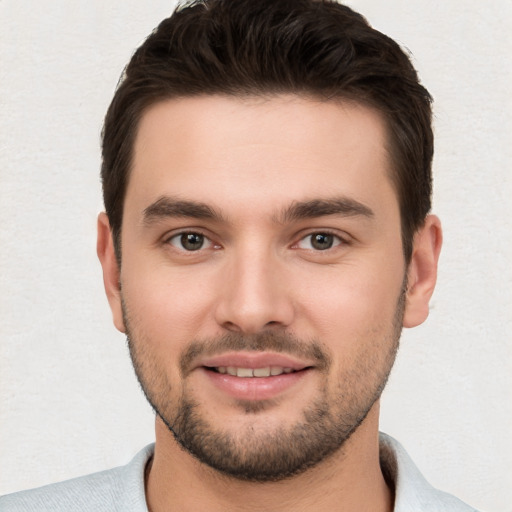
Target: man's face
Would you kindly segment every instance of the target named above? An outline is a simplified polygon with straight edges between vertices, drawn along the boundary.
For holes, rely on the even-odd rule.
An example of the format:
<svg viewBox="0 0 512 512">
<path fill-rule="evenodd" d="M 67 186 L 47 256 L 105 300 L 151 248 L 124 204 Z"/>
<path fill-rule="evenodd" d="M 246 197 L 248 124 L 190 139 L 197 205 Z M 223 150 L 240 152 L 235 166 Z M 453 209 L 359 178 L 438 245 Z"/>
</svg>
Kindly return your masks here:
<svg viewBox="0 0 512 512">
<path fill-rule="evenodd" d="M 338 450 L 376 404 L 393 363 L 403 319 L 405 265 L 403 260 L 398 200 L 391 184 L 384 123 L 374 110 L 348 103 L 318 102 L 289 95 L 269 99 L 251 98 L 202 97 L 168 101 L 154 105 L 143 115 L 136 140 L 133 164 L 124 207 L 120 301 L 112 303 L 117 327 L 127 332 L 136 373 L 151 404 L 185 449 L 210 466 L 243 479 L 276 480 L 304 470 Z"/>
</svg>

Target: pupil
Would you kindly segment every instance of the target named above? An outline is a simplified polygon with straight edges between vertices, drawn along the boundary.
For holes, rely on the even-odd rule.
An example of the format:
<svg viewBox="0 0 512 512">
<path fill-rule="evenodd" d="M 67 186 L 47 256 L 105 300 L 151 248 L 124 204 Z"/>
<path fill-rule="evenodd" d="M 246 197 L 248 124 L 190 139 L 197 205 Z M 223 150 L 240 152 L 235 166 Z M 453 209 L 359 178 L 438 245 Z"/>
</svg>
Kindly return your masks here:
<svg viewBox="0 0 512 512">
<path fill-rule="evenodd" d="M 188 250 L 192 251 L 200 249 L 203 245 L 204 239 L 203 235 L 195 233 L 186 233 L 181 236 L 181 242 L 183 247 Z"/>
<path fill-rule="evenodd" d="M 330 249 L 333 245 L 333 235 L 322 233 L 317 233 L 312 238 L 312 245 L 315 249 L 322 250 Z"/>
</svg>

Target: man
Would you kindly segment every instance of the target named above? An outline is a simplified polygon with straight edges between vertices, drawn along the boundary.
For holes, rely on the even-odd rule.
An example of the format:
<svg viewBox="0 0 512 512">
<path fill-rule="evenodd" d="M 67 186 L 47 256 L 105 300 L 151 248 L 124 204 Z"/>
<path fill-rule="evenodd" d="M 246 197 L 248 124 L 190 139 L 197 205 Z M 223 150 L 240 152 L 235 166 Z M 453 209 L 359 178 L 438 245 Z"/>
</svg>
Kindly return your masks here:
<svg viewBox="0 0 512 512">
<path fill-rule="evenodd" d="M 97 247 L 115 326 L 127 335 L 132 361 L 143 391 L 156 412 L 156 444 L 142 450 L 128 466 L 0 499 L 1 510 L 90 510 L 179 511 L 274 510 L 469 511 L 462 502 L 429 486 L 398 442 L 378 432 L 379 400 L 396 356 L 402 326 L 413 327 L 425 321 L 435 284 L 442 235 L 439 219 L 430 214 L 432 137 L 430 95 L 419 83 L 414 68 L 396 43 L 368 26 L 362 17 L 341 4 L 311 0 L 212 0 L 184 6 L 162 23 L 133 56 L 107 114 L 104 127 L 102 176 L 106 213 L 99 215 Z"/>
</svg>

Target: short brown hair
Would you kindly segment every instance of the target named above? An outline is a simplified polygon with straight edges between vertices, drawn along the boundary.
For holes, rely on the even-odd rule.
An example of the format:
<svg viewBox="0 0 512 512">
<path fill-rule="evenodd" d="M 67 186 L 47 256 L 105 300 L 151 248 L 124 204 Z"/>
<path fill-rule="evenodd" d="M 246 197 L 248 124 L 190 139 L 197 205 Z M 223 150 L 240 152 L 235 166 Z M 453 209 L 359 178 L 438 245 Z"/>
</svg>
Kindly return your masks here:
<svg viewBox="0 0 512 512">
<path fill-rule="evenodd" d="M 164 99 L 218 94 L 237 96 L 291 93 L 323 99 L 345 99 L 354 100 L 374 108 L 382 114 L 387 123 L 393 180 L 400 205 L 403 248 L 406 261 L 410 260 L 414 233 L 422 224 L 431 207 L 433 136 L 431 125 L 431 96 L 420 83 L 416 72 L 408 57 L 395 41 L 372 28 L 362 16 L 348 7 L 330 0 L 198 0 L 180 7 L 155 30 L 137 50 L 128 64 L 106 115 L 103 131 L 101 174 L 105 207 L 110 222 L 118 259 L 121 258 L 121 230 L 124 199 L 128 182 L 136 133 L 140 118 L 149 106 Z"/>
</svg>

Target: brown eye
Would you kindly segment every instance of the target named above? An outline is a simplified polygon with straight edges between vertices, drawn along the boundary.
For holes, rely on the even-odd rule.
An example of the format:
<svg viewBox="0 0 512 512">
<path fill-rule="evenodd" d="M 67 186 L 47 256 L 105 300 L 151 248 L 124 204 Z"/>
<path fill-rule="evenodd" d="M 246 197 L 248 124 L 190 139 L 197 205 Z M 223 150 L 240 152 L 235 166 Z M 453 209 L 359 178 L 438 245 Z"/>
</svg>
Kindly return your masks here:
<svg viewBox="0 0 512 512">
<path fill-rule="evenodd" d="M 189 251 L 197 251 L 201 249 L 205 248 L 205 246 L 211 243 L 205 236 L 200 233 L 194 232 L 184 232 L 176 235 L 169 239 L 169 243 L 175 247 L 182 250 Z"/>
<path fill-rule="evenodd" d="M 181 235 L 181 244 L 186 250 L 193 251 L 201 249 L 204 243 L 204 236 L 200 234 L 194 233 L 186 233 Z"/>
<path fill-rule="evenodd" d="M 329 249 L 333 246 L 334 240 L 334 236 L 329 234 L 323 233 L 318 233 L 311 235 L 311 243 L 312 247 L 318 250 L 324 250 Z"/>
<path fill-rule="evenodd" d="M 338 236 L 325 232 L 316 232 L 308 235 L 301 240 L 298 244 L 298 248 L 318 251 L 322 251 L 330 249 L 343 243 L 343 242 Z"/>
</svg>

